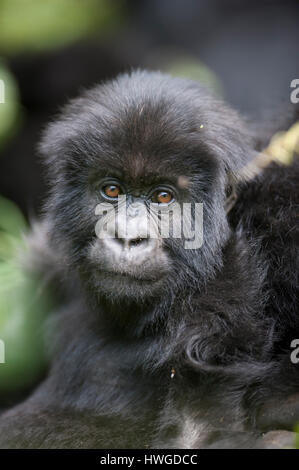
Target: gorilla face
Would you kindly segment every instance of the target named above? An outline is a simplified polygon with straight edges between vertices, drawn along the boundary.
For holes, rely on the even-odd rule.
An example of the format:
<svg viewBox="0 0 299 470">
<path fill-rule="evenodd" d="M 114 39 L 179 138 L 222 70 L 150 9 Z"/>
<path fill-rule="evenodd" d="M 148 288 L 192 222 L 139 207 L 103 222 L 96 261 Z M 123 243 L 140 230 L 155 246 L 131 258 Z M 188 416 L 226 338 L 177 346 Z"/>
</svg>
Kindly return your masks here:
<svg viewBox="0 0 299 470">
<path fill-rule="evenodd" d="M 212 275 L 220 262 L 220 253 L 229 233 L 224 207 L 227 178 L 236 177 L 243 162 L 252 157 L 247 137 L 241 127 L 236 129 L 236 114 L 211 97 L 198 84 L 153 73 L 136 72 L 130 76 L 124 75 L 112 82 L 98 86 L 67 106 L 60 119 L 50 126 L 41 145 L 42 152 L 46 155 L 52 182 L 52 188 L 48 212 L 52 225 L 52 240 L 58 250 L 62 248 L 68 264 L 79 272 L 86 285 L 93 294 L 109 297 L 113 300 L 130 299 L 139 301 L 164 295 L 186 283 L 199 285 Z M 197 210 L 202 203 L 203 211 Z M 222 107 L 220 116 L 218 106 Z"/>
</svg>

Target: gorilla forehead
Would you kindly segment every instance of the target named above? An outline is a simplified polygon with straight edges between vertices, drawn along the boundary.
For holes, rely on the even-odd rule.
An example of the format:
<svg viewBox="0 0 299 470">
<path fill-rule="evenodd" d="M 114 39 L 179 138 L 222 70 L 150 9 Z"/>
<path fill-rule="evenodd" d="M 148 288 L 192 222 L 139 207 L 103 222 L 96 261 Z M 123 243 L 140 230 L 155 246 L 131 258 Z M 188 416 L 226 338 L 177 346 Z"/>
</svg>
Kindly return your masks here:
<svg viewBox="0 0 299 470">
<path fill-rule="evenodd" d="M 152 179 L 156 176 L 170 175 L 190 174 L 198 172 L 198 165 L 204 165 L 214 158 L 208 153 L 208 147 L 205 142 L 205 130 L 201 127 L 203 120 L 194 104 L 194 99 L 186 99 L 183 89 L 163 90 L 165 78 L 149 84 L 143 83 L 137 87 L 131 95 L 125 85 L 126 76 L 121 79 L 108 85 L 100 86 L 86 93 L 83 99 L 74 101 L 68 108 L 68 112 L 71 119 L 66 124 L 72 127 L 65 135 L 70 134 L 70 138 L 64 141 L 66 152 L 71 158 L 75 157 L 85 159 L 88 164 L 92 163 L 94 167 L 100 166 L 124 173 L 133 180 Z M 128 84 L 131 89 L 136 81 L 129 79 Z M 113 89 L 108 92 L 108 88 Z"/>
<path fill-rule="evenodd" d="M 60 118 L 48 128 L 40 147 L 42 153 L 47 154 L 48 163 L 53 163 L 57 175 L 65 160 L 71 165 L 80 167 L 80 171 L 84 173 L 84 169 L 114 168 L 119 171 L 125 171 L 133 179 L 138 179 L 155 173 L 161 175 L 165 174 L 188 175 L 198 174 L 203 167 L 215 169 L 215 163 L 225 166 L 232 166 L 237 157 L 242 160 L 248 152 L 247 144 L 248 140 L 244 135 L 241 122 L 239 129 L 236 119 L 236 114 L 212 96 L 197 83 L 187 80 L 174 78 L 155 72 L 137 72 L 121 75 L 116 79 L 87 91 L 83 95 L 66 106 Z"/>
</svg>

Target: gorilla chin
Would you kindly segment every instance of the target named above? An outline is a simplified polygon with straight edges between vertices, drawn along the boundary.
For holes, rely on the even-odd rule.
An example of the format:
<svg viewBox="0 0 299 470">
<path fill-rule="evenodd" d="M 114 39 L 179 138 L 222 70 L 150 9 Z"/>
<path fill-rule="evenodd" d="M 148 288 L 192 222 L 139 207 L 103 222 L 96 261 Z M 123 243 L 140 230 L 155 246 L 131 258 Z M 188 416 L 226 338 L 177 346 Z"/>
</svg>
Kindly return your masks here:
<svg viewBox="0 0 299 470">
<path fill-rule="evenodd" d="M 143 276 L 131 273 L 116 271 L 97 270 L 93 272 L 92 281 L 92 292 L 100 292 L 101 296 L 105 296 L 109 300 L 110 298 L 114 302 L 123 300 L 135 302 L 136 301 L 140 302 L 161 296 L 165 290 L 165 285 L 167 282 L 167 278 L 166 273 L 157 272 L 148 274 L 144 273 Z"/>
</svg>

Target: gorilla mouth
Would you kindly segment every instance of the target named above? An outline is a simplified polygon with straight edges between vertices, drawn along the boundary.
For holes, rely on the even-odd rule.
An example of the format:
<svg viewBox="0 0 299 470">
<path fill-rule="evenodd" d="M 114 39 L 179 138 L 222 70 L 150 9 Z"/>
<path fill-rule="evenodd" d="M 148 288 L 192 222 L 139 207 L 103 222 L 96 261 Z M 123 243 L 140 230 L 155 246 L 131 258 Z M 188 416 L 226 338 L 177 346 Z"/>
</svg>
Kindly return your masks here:
<svg viewBox="0 0 299 470">
<path fill-rule="evenodd" d="M 165 273 L 158 272 L 160 273 L 154 273 L 150 276 L 149 273 L 145 274 L 130 272 L 126 271 L 106 270 L 100 270 L 99 272 L 103 277 L 108 278 L 112 278 L 116 280 L 118 279 L 120 280 L 124 280 L 142 283 L 153 283 L 157 282 L 163 278 L 165 274 Z"/>
</svg>

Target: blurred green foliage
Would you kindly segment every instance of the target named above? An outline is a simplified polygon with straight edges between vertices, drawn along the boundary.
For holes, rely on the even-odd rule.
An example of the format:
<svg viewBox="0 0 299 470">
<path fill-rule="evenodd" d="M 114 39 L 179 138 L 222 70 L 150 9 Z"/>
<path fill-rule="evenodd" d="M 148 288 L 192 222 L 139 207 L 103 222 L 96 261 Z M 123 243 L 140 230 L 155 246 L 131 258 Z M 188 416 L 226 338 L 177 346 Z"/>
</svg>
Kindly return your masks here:
<svg viewBox="0 0 299 470">
<path fill-rule="evenodd" d="M 201 83 L 211 90 L 216 95 L 223 96 L 224 92 L 222 84 L 219 78 L 214 71 L 197 57 L 179 48 L 171 46 L 172 47 L 162 47 L 150 54 L 148 60 L 148 64 L 150 68 L 158 69 L 173 76 L 190 79 Z"/>
<path fill-rule="evenodd" d="M 2 243 L 5 237 L 7 237 L 13 241 L 18 241 L 21 233 L 27 231 L 27 224 L 23 215 L 14 203 L 4 198 L 0 197 L 0 257 L 0 261 L 11 257 L 13 250 L 14 244 L 7 244 L 7 250 L 1 250 L 3 247 Z"/>
<path fill-rule="evenodd" d="M 297 434 L 296 435 L 295 448 L 298 449 L 299 449 L 299 422 L 298 424 L 295 431 L 296 431 Z"/>
<path fill-rule="evenodd" d="M 21 116 L 20 112 L 19 97 L 18 88 L 13 76 L 6 67 L 4 61 L 0 61 L 0 80 L 2 81 L 3 89 L 2 87 L 3 96 L 1 93 L 0 100 L 0 151 L 7 138 L 13 135 L 18 123 Z M 1 98 L 3 98 L 3 103 Z"/>
<path fill-rule="evenodd" d="M 0 394 L 21 389 L 30 385 L 34 382 L 44 368 L 46 361 L 44 352 L 43 329 L 43 321 L 46 314 L 51 308 L 51 298 L 49 293 L 34 276 L 29 274 L 22 265 L 20 259 L 20 252 L 26 251 L 23 235 L 28 229 L 27 224 L 18 208 L 12 202 L 0 197 L 0 339 L 4 342 L 5 350 L 5 363 L 0 363 Z"/>
<path fill-rule="evenodd" d="M 0 52 L 10 54 L 26 51 L 37 51 L 49 49 L 75 41 L 95 32 L 102 33 L 110 29 L 121 18 L 122 2 L 107 0 L 0 0 Z"/>
<path fill-rule="evenodd" d="M 177 57 L 175 60 L 168 62 L 166 69 L 167 72 L 174 76 L 191 79 L 191 80 L 198 81 L 213 91 L 217 95 L 221 96 L 223 92 L 222 86 L 220 81 L 216 75 L 211 69 L 202 62 L 189 56 L 182 55 L 181 57 Z"/>
</svg>

